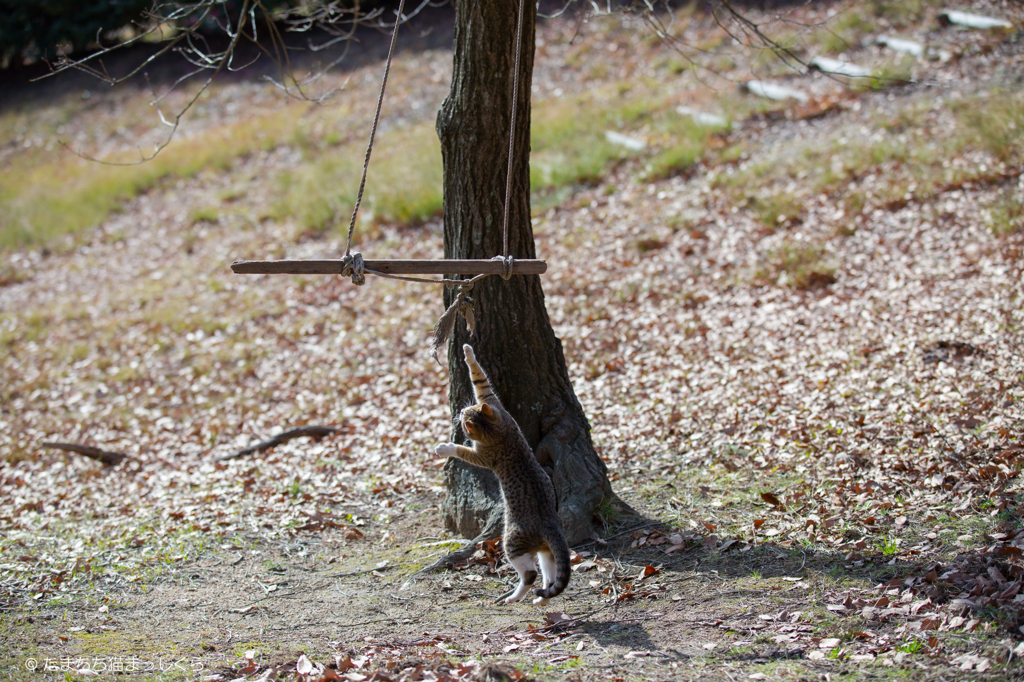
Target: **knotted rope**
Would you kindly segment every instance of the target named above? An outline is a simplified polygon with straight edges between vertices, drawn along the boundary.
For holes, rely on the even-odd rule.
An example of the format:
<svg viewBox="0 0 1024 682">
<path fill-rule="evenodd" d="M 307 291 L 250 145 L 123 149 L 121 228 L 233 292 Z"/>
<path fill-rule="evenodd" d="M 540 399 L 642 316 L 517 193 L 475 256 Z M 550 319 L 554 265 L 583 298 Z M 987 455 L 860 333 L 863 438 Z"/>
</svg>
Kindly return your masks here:
<svg viewBox="0 0 1024 682">
<path fill-rule="evenodd" d="M 501 275 L 502 279 L 506 281 L 510 279 L 513 273 L 513 267 L 514 259 L 510 256 L 495 256 L 490 260 L 501 261 L 503 269 Z"/>
<path fill-rule="evenodd" d="M 350 277 L 353 284 L 359 286 L 365 285 L 365 275 L 366 271 L 361 253 L 357 252 L 353 254 L 346 254 L 342 262 L 341 276 L 346 277 Z"/>
</svg>

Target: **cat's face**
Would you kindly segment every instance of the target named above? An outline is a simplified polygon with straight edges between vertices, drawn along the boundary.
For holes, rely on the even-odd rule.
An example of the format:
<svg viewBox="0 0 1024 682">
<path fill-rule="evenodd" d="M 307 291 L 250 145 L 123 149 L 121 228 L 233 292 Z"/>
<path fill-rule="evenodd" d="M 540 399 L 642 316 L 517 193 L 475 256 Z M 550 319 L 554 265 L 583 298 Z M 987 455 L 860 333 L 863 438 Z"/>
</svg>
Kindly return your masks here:
<svg viewBox="0 0 1024 682">
<path fill-rule="evenodd" d="M 494 444 L 500 437 L 497 427 L 500 422 L 500 417 L 490 405 L 485 403 L 470 406 L 462 410 L 461 419 L 463 430 L 471 440 L 480 442 L 485 445 Z"/>
</svg>

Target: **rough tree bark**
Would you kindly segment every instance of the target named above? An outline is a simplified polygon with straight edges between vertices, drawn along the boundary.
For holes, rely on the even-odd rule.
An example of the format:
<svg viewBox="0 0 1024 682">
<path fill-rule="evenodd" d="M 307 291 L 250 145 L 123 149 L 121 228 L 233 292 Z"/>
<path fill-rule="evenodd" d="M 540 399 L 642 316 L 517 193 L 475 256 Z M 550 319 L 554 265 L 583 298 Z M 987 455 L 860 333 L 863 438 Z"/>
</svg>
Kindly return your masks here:
<svg viewBox="0 0 1024 682">
<path fill-rule="evenodd" d="M 546 311 L 540 276 L 515 276 L 506 281 L 494 275 L 478 282 L 471 294 L 476 303 L 476 328 L 473 334 L 458 320 L 448 351 L 450 378 L 449 397 L 453 418 L 453 442 L 468 442 L 455 418 L 461 408 L 475 401 L 461 349 L 463 343 L 470 342 L 507 410 L 515 417 L 539 461 L 552 477 L 562 524 L 571 545 L 599 535 L 594 512 L 603 501 L 615 502 L 604 465 L 592 445 L 589 424 L 571 386 L 560 340 L 555 336 Z M 513 0 L 455 0 L 456 18 L 453 79 L 450 92 L 436 120 L 444 164 L 444 249 L 446 258 L 489 258 L 502 253 L 502 229 L 518 4 Z M 536 258 L 530 215 L 529 148 L 531 82 L 534 59 L 536 5 L 530 0 L 525 7 L 510 212 L 509 251 L 515 258 Z M 498 482 L 491 472 L 452 458 L 443 467 L 447 493 L 443 509 L 449 530 L 477 540 L 497 537 L 501 532 L 501 503 Z M 453 293 L 445 292 L 445 307 L 451 303 Z"/>
</svg>

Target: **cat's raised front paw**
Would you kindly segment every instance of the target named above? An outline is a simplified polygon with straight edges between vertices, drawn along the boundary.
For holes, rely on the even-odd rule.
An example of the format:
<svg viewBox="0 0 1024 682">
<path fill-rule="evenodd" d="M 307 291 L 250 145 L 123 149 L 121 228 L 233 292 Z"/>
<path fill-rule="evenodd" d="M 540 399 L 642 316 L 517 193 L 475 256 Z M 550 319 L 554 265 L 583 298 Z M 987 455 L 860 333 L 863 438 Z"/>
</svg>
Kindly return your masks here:
<svg viewBox="0 0 1024 682">
<path fill-rule="evenodd" d="M 434 451 L 436 456 L 443 457 L 451 457 L 456 456 L 457 449 L 457 445 L 450 443 L 444 443 L 436 446 Z"/>
<path fill-rule="evenodd" d="M 476 363 L 475 353 L 471 345 L 465 343 L 463 347 L 465 357 L 468 362 Z"/>
</svg>

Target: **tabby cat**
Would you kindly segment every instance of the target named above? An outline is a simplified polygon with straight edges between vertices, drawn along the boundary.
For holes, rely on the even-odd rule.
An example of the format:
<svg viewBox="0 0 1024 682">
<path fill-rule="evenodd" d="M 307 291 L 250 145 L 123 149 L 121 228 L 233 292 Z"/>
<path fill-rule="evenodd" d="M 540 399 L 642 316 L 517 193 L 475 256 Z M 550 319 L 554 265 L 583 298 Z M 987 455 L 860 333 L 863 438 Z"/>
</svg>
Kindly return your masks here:
<svg viewBox="0 0 1024 682">
<path fill-rule="evenodd" d="M 473 442 L 472 448 L 451 443 L 439 444 L 434 452 L 441 457 L 455 456 L 472 464 L 493 470 L 499 480 L 504 504 L 504 530 L 503 543 L 506 556 L 519 575 L 520 583 L 506 599 L 506 603 L 518 602 L 527 594 L 536 579 L 538 564 L 543 580 L 543 587 L 534 589 L 534 604 L 543 605 L 566 588 L 570 574 L 570 552 L 557 515 L 554 491 L 549 477 L 537 461 L 524 436 L 513 418 L 503 407 L 495 394 L 485 373 L 476 360 L 473 348 L 467 344 L 463 347 L 477 403 L 462 410 L 460 417 L 463 430 Z"/>
</svg>

